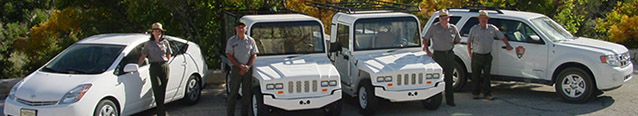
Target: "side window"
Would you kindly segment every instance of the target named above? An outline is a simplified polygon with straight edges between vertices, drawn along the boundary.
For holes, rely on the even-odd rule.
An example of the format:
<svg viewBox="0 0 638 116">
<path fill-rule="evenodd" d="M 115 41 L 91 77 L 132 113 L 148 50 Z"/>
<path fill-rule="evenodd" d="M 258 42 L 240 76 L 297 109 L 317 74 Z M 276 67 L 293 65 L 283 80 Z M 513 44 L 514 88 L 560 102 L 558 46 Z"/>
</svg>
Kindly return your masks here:
<svg viewBox="0 0 638 116">
<path fill-rule="evenodd" d="M 340 42 L 343 48 L 348 49 L 350 48 L 348 48 L 350 44 L 349 43 L 349 36 L 350 38 L 349 30 L 349 26 L 341 24 L 339 24 L 337 28 L 337 38 L 336 38 L 338 42 Z"/>
<path fill-rule="evenodd" d="M 498 27 L 500 31 L 504 34 L 505 34 L 509 41 L 519 42 L 532 43 L 545 43 L 540 39 L 539 39 L 536 33 L 527 25 L 526 24 L 519 21 L 502 19 L 495 19 L 494 21 L 494 25 Z M 537 37 L 534 39 L 530 38 L 533 36 Z"/>
<path fill-rule="evenodd" d="M 139 59 L 142 54 L 142 49 L 144 45 L 143 43 L 136 47 L 125 56 L 120 62 L 117 66 L 114 72 L 114 74 L 119 76 L 120 75 L 125 74 L 123 71 L 124 66 L 127 64 L 132 63 L 137 64 Z M 147 65 L 147 61 L 146 60 L 138 67 L 141 67 Z"/>
<path fill-rule="evenodd" d="M 187 44 L 175 41 L 171 41 L 173 40 L 169 41 L 170 47 L 173 53 L 170 55 L 174 56 L 179 55 L 184 54 L 187 48 Z"/>
<path fill-rule="evenodd" d="M 479 24 L 478 18 L 474 17 L 471 18 L 465 23 L 460 32 L 460 35 L 464 37 L 468 37 L 469 35 L 470 28 L 471 28 L 475 25 Z"/>
<path fill-rule="evenodd" d="M 452 24 L 456 25 L 458 23 L 462 17 L 460 16 L 450 16 L 450 20 L 449 23 Z M 439 18 L 437 17 L 435 18 L 434 19 L 434 20 L 432 24 L 439 22 Z"/>
</svg>

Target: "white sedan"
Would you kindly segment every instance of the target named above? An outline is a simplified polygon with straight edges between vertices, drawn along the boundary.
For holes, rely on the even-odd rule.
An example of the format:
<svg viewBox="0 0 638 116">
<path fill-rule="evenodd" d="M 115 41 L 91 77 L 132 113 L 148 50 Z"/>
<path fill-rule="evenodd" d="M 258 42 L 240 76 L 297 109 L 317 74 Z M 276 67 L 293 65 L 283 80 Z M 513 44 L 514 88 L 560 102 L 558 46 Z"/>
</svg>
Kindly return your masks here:
<svg viewBox="0 0 638 116">
<path fill-rule="evenodd" d="M 155 107 L 149 75 L 148 59 L 140 66 L 136 63 L 139 59 L 143 43 L 149 40 L 150 35 L 144 34 L 102 34 L 89 37 L 74 44 L 63 51 L 42 67 L 26 77 L 12 88 L 9 95 L 5 100 L 4 115 L 23 116 L 47 115 L 66 116 L 101 116 L 105 115 L 110 116 L 129 115 Z M 204 84 L 207 67 L 198 45 L 179 38 L 166 36 L 174 53 L 169 61 L 170 71 L 165 96 L 165 103 L 181 100 L 187 104 L 195 104 L 199 99 L 200 93 Z"/>
</svg>

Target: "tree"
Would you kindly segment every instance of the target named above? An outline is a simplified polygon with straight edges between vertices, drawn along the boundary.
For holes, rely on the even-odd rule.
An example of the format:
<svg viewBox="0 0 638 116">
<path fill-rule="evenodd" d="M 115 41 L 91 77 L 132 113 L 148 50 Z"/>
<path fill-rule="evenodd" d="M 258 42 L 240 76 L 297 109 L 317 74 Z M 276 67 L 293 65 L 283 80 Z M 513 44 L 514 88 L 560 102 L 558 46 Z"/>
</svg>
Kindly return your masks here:
<svg viewBox="0 0 638 116">
<path fill-rule="evenodd" d="M 617 2 L 616 6 L 611 12 L 607 13 L 605 18 L 597 18 L 598 25 L 596 27 L 597 31 L 602 33 L 606 33 L 608 36 L 603 39 L 614 42 L 620 43 L 630 48 L 638 48 L 638 9 L 635 8 L 638 6 L 638 1 L 632 1 L 625 3 L 621 2 Z"/>
</svg>

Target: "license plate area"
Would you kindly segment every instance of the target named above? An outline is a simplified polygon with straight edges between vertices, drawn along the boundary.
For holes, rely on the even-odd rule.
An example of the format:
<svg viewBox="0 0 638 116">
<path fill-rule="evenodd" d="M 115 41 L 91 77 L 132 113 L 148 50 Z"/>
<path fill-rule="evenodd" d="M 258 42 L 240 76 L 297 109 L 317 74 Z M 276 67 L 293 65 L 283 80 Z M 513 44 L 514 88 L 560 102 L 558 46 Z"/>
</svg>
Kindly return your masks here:
<svg viewBox="0 0 638 116">
<path fill-rule="evenodd" d="M 20 116 L 36 116 L 37 114 L 37 110 L 31 109 L 24 109 L 24 108 L 20 110 Z"/>
</svg>

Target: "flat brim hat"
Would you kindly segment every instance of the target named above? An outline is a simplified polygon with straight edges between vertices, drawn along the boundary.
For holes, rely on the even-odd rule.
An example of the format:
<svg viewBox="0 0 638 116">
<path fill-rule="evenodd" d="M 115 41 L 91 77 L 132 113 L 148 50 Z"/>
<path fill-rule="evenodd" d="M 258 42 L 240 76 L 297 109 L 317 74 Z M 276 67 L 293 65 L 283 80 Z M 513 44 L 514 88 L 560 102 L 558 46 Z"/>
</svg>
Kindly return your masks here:
<svg viewBox="0 0 638 116">
<path fill-rule="evenodd" d="M 443 9 L 439 11 L 439 17 L 442 17 L 451 16 L 453 15 L 449 14 L 449 11 L 445 9 Z"/>
<path fill-rule="evenodd" d="M 163 29 L 162 24 L 158 22 L 155 23 L 154 24 L 153 22 L 152 27 L 149 31 L 158 30 L 165 31 L 167 30 Z"/>
<path fill-rule="evenodd" d="M 483 17 L 490 18 L 490 16 L 488 16 L 488 12 L 486 11 L 480 11 L 478 16 L 475 17 Z"/>
</svg>

